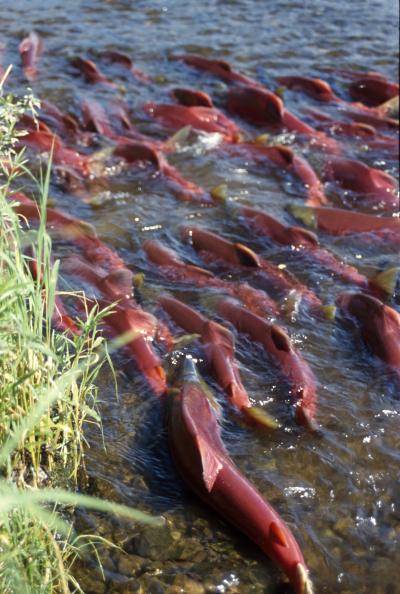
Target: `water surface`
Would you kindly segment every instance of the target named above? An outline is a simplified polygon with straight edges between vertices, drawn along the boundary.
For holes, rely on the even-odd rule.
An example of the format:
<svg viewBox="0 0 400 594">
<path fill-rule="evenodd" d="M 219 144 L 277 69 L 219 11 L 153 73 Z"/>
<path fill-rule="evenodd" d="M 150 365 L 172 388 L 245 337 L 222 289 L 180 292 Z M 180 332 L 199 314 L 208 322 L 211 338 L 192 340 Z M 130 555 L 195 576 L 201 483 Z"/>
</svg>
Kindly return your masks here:
<svg viewBox="0 0 400 594">
<path fill-rule="evenodd" d="M 296 427 L 291 417 L 287 390 L 260 349 L 240 336 L 236 341 L 243 380 L 254 402 L 260 402 L 283 422 L 284 428 L 273 435 L 258 434 L 242 426 L 202 364 L 201 368 L 224 408 L 223 437 L 234 460 L 289 523 L 301 545 L 318 594 L 393 594 L 400 592 L 399 503 L 399 400 L 386 369 L 371 357 L 353 330 L 339 321 L 317 321 L 305 310 L 294 320 L 283 321 L 313 369 L 319 382 L 318 420 L 324 431 L 320 439 Z M 12 83 L 15 90 L 25 88 L 17 57 L 19 40 L 33 28 L 44 37 L 46 48 L 33 89 L 36 94 L 79 116 L 82 98 L 93 97 L 105 103 L 116 92 L 88 85 L 73 75 L 67 59 L 75 55 L 94 55 L 102 49 L 117 49 L 131 55 L 136 65 L 153 78 L 153 85 L 143 85 L 121 72 L 104 70 L 126 88 L 123 96 L 133 111 L 135 125 L 162 138 L 162 130 L 147 122 L 140 108 L 145 100 L 166 101 L 173 85 L 200 87 L 222 101 L 226 88 L 220 81 L 168 60 L 169 53 L 190 52 L 227 59 L 238 69 L 274 88 L 277 75 L 294 74 L 318 76 L 329 81 L 342 97 L 346 91 L 335 69 L 375 69 L 392 78 L 396 77 L 398 7 L 395 1 L 319 1 L 311 2 L 247 0 L 166 1 L 48 1 L 0 0 L 0 40 L 6 44 L 2 63 L 16 62 Z M 105 585 L 91 567 L 78 570 L 88 594 L 102 592 L 265 594 L 284 591 L 281 574 L 252 545 L 192 497 L 176 473 L 168 452 L 163 405 L 151 392 L 133 366 L 118 357 L 119 399 L 115 398 L 111 373 L 103 373 L 100 393 L 105 449 L 99 433 L 93 430 L 86 461 L 94 493 L 168 517 L 168 527 L 156 533 L 90 514 L 79 514 L 79 528 L 97 531 L 124 548 L 128 556 L 117 550 L 104 552 Z M 201 209 L 177 201 L 164 183 L 144 169 L 110 177 L 108 193 L 92 190 L 92 206 L 63 191 L 55 179 L 51 198 L 59 207 L 94 224 L 100 236 L 117 249 L 134 271 L 145 272 L 145 282 L 137 297 L 144 307 L 162 317 L 156 298 L 166 290 L 212 315 L 212 292 L 169 284 L 146 260 L 140 245 L 148 238 L 159 238 L 178 251 L 185 260 L 202 264 L 194 252 L 179 240 L 179 224 L 193 221 L 250 246 L 278 263 L 284 263 L 329 304 L 345 285 L 303 261 L 290 258 L 288 252 L 255 238 L 227 215 L 223 208 Z M 244 160 L 219 158 L 199 137 L 170 159 L 186 177 L 209 189 L 222 182 L 227 183 L 230 199 L 259 206 L 291 223 L 285 206 L 303 201 L 300 187 L 274 167 L 256 168 Z M 397 262 L 397 255 L 393 249 L 350 239 L 320 237 L 326 245 L 368 274 Z M 396 174 L 396 163 L 388 157 L 351 142 L 347 154 Z M 320 107 L 300 94 L 286 91 L 285 102 L 298 115 L 305 106 Z M 322 157 L 306 147 L 302 148 L 318 170 Z M 201 350 L 195 346 L 188 349 L 201 359 Z"/>
</svg>

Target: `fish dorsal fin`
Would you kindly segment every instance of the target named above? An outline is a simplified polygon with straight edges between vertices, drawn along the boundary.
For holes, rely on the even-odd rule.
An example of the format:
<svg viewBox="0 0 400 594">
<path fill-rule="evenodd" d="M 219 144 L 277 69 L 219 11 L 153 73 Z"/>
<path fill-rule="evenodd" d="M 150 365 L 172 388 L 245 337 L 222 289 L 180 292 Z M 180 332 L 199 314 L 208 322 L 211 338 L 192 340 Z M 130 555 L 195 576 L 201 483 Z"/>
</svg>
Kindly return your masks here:
<svg viewBox="0 0 400 594">
<path fill-rule="evenodd" d="M 261 266 L 259 258 L 255 252 L 246 246 L 240 243 L 235 243 L 234 245 L 236 253 L 238 257 L 241 264 L 245 266 L 248 266 L 260 268 Z"/>
<path fill-rule="evenodd" d="M 282 145 L 278 145 L 274 147 L 275 149 L 279 154 L 288 166 L 292 165 L 294 161 L 295 155 L 295 154 L 292 149 L 286 146 Z"/>
<path fill-rule="evenodd" d="M 270 525 L 269 532 L 269 536 L 272 542 L 278 544 L 283 547 L 287 548 L 288 546 L 287 540 L 283 530 L 282 529 L 277 523 L 273 521 Z"/>
<path fill-rule="evenodd" d="M 125 268 L 120 268 L 115 270 L 108 274 L 104 281 L 107 286 L 108 286 L 118 293 L 122 293 L 127 296 L 133 294 L 133 273 L 129 270 Z"/>
<path fill-rule="evenodd" d="M 234 346 L 234 336 L 229 329 L 216 322 L 212 320 L 208 320 L 204 326 L 202 335 L 206 338 L 210 337 L 211 340 L 214 337 L 219 344 L 219 348 L 223 347 L 233 354 Z"/>
<path fill-rule="evenodd" d="M 318 246 L 319 242 L 317 237 L 315 233 L 306 229 L 301 228 L 301 227 L 294 226 L 290 229 L 293 234 L 294 234 L 295 238 L 301 242 L 304 237 L 304 239 L 306 244 L 311 244 L 314 246 Z"/>
<path fill-rule="evenodd" d="M 203 478 L 204 484 L 208 492 L 211 492 L 219 473 L 223 466 L 221 462 L 201 435 L 197 435 L 196 438 L 197 445 L 201 460 Z"/>
<path fill-rule="evenodd" d="M 291 343 L 289 337 L 279 326 L 273 325 L 271 327 L 271 337 L 273 341 L 276 348 L 281 351 L 290 352 L 291 348 Z"/>
<path fill-rule="evenodd" d="M 188 266 L 187 264 L 187 268 L 191 270 L 209 278 L 213 278 L 214 276 L 214 274 L 212 272 L 205 269 L 196 265 L 189 264 Z"/>
<path fill-rule="evenodd" d="M 222 69 L 228 72 L 232 72 L 232 70 L 231 65 L 227 62 L 223 60 L 215 60 L 215 64 Z"/>
</svg>

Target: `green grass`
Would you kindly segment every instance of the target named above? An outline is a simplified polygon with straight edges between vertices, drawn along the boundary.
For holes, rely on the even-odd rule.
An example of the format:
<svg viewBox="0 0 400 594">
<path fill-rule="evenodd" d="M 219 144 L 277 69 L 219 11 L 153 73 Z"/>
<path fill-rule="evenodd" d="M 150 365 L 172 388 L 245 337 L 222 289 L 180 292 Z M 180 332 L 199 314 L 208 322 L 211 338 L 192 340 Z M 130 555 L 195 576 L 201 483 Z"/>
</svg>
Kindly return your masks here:
<svg viewBox="0 0 400 594">
<path fill-rule="evenodd" d="M 100 424 L 96 403 L 97 395 L 96 378 L 103 363 L 110 360 L 106 346 L 98 330 L 100 320 L 106 313 L 94 308 L 81 326 L 79 335 L 60 334 L 53 329 L 52 320 L 57 289 L 58 262 L 52 260 L 51 239 L 46 231 L 46 204 L 49 190 L 50 166 L 37 183 L 37 193 L 42 215 L 38 229 L 28 229 L 16 215 L 9 199 L 11 187 L 16 188 L 26 174 L 32 179 L 24 154 L 15 150 L 17 139 L 16 122 L 26 110 L 34 111 L 38 104 L 29 95 L 18 100 L 11 95 L 4 96 L 0 82 L 0 590 L 1 594 L 55 594 L 81 591 L 79 586 L 69 573 L 71 563 L 87 541 L 75 537 L 69 520 L 73 506 L 80 505 L 107 512 L 121 514 L 138 521 L 158 521 L 136 511 L 76 493 L 78 474 L 83 462 L 85 445 L 84 430 L 88 423 Z M 40 273 L 36 280 L 32 275 L 30 265 L 33 258 Z"/>
</svg>

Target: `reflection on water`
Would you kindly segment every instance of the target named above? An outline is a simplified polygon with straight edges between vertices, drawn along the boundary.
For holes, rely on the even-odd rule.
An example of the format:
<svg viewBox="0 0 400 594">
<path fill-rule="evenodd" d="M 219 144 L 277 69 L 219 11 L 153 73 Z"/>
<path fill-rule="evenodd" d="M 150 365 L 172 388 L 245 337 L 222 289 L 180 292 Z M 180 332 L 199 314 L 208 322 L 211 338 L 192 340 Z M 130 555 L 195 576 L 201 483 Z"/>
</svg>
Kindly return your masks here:
<svg viewBox="0 0 400 594">
<path fill-rule="evenodd" d="M 272 436 L 259 434 L 242 427 L 203 367 L 204 372 L 225 409 L 224 440 L 235 461 L 293 528 L 311 569 L 317 593 L 359 593 L 392 594 L 399 592 L 398 569 L 400 565 L 399 486 L 399 399 L 383 366 L 373 360 L 349 328 L 336 321 L 319 322 L 303 311 L 295 321 L 284 321 L 319 379 L 319 421 L 324 429 L 322 437 L 313 437 L 293 426 L 284 387 L 259 348 L 242 337 L 236 341 L 244 383 L 255 402 L 261 401 L 286 427 Z M 397 42 L 395 2 L 302 2 L 246 0 L 171 1 L 32 1 L 14 0 L 12 12 L 8 3 L 0 2 L 0 36 L 6 47 L 2 63 L 14 61 L 21 36 L 34 28 L 45 38 L 46 46 L 34 92 L 77 114 L 84 96 L 106 101 L 115 91 L 89 86 L 73 75 L 66 58 L 111 47 L 129 53 L 137 66 L 152 76 L 155 82 L 147 87 L 119 72 L 116 81 L 125 87 L 124 97 L 135 114 L 135 122 L 145 132 L 161 135 L 159 128 L 146 122 L 140 107 L 145 100 L 168 101 L 169 90 L 175 84 L 199 87 L 222 99 L 226 88 L 222 83 L 167 59 L 169 52 L 197 52 L 230 60 L 238 68 L 275 89 L 275 76 L 297 73 L 324 77 L 340 94 L 335 68 L 367 68 L 395 77 Z M 88 593 L 108 592 L 177 593 L 250 593 L 283 592 L 281 576 L 255 548 L 192 497 L 175 472 L 169 454 L 164 425 L 163 403 L 156 399 L 132 367 L 119 372 L 120 388 L 119 401 L 114 398 L 112 378 L 103 373 L 100 393 L 106 453 L 97 432 L 93 433 L 86 461 L 95 493 L 168 517 L 167 525 L 156 532 L 90 514 L 79 514 L 80 529 L 98 532 L 123 547 L 125 554 L 118 550 L 104 551 L 103 560 L 107 583 L 101 582 L 93 568 L 83 567 L 78 572 Z M 104 240 L 115 246 L 135 271 L 144 271 L 146 279 L 139 296 L 144 307 L 162 315 L 157 306 L 157 295 L 166 290 L 212 314 L 210 292 L 165 282 L 147 262 L 140 246 L 146 238 L 159 238 L 179 252 L 184 259 L 202 264 L 195 252 L 180 242 L 178 228 L 183 222 L 195 222 L 247 244 L 278 263 L 283 262 L 327 302 L 332 302 L 342 286 L 328 275 L 251 236 L 221 208 L 200 209 L 178 202 L 161 181 L 144 170 L 111 177 L 109 191 L 93 187 L 90 206 L 54 186 L 52 198 L 58 206 L 93 223 Z M 198 137 L 170 159 L 185 176 L 207 189 L 226 182 L 231 199 L 264 207 L 271 213 L 290 221 L 284 209 L 289 201 L 299 202 L 300 191 L 292 179 L 269 166 L 258 168 L 240 158 L 217 158 L 211 140 Z M 343 239 L 322 238 L 331 248 L 367 273 L 396 263 L 397 255 L 393 250 Z M 348 154 L 395 173 L 397 164 L 384 155 L 366 151 L 356 143 L 348 145 Z M 314 102 L 288 90 L 284 99 L 295 114 Z M 317 170 L 321 164 L 318 153 L 306 154 Z M 17 66 L 12 83 L 17 87 L 24 82 Z"/>
</svg>

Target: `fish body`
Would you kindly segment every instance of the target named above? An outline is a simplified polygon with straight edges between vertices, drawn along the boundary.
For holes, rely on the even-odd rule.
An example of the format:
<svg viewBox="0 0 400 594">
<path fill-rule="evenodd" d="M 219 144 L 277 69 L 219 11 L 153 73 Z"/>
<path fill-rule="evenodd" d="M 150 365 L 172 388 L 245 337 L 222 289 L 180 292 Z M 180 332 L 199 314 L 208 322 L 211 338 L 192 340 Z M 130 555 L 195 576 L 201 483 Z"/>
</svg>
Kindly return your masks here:
<svg viewBox="0 0 400 594">
<path fill-rule="evenodd" d="M 226 150 L 234 153 L 250 155 L 253 160 L 257 161 L 266 159 L 274 163 L 276 166 L 288 171 L 298 178 L 303 183 L 307 196 L 306 204 L 313 205 L 321 205 L 328 204 L 328 200 L 325 195 L 323 185 L 311 165 L 302 157 L 298 155 L 289 147 L 282 145 L 267 146 L 256 143 L 237 143 L 239 144 L 229 145 Z"/>
<path fill-rule="evenodd" d="M 117 85 L 111 81 L 109 81 L 105 75 L 101 72 L 95 63 L 91 60 L 80 57 L 76 57 L 71 60 L 71 65 L 75 68 L 81 72 L 87 82 L 91 84 L 102 84 L 113 89 L 117 88 Z"/>
<path fill-rule="evenodd" d="M 320 230 L 329 234 L 338 236 L 354 234 L 370 233 L 378 235 L 384 235 L 396 243 L 400 243 L 400 217 L 395 217 L 377 216 L 369 214 L 337 208 L 325 207 L 312 207 L 292 205 L 288 207 L 292 214 L 310 228 Z"/>
<path fill-rule="evenodd" d="M 24 38 L 19 45 L 19 52 L 21 57 L 24 73 L 26 77 L 29 81 L 33 81 L 37 75 L 37 63 L 39 58 L 43 51 L 43 41 L 37 33 L 31 32 L 28 37 Z"/>
<path fill-rule="evenodd" d="M 162 148 L 163 143 L 142 134 L 131 124 L 127 110 L 121 102 L 117 101 L 113 101 L 108 104 L 107 111 L 98 101 L 91 99 L 85 99 L 82 103 L 82 111 L 83 123 L 86 129 L 111 139 L 121 146 L 144 142 L 148 146 L 152 146 L 155 152 Z"/>
<path fill-rule="evenodd" d="M 379 134 L 377 130 L 373 125 L 360 122 L 353 122 L 335 121 L 328 118 L 328 120 L 318 125 L 318 129 L 321 129 L 335 136 L 353 138 L 361 141 L 371 149 L 384 151 L 392 154 L 395 159 L 399 152 L 399 146 L 398 139 L 392 137 L 388 135 Z"/>
<path fill-rule="evenodd" d="M 116 336 L 130 332 L 135 336 L 125 345 L 125 349 L 132 354 L 139 369 L 147 379 L 153 390 L 158 394 L 164 393 L 166 389 L 166 378 L 160 358 L 155 352 L 152 344 L 158 334 L 158 321 L 153 315 L 143 310 L 133 299 L 132 273 L 128 270 L 119 268 L 107 274 L 103 270 L 93 266 L 80 257 L 74 256 L 63 260 L 63 271 L 71 275 L 82 279 L 95 287 L 100 294 L 100 302 L 101 306 L 107 306 L 111 303 L 117 302 L 105 319 L 106 324 L 112 328 Z"/>
<path fill-rule="evenodd" d="M 397 133 L 399 129 L 399 120 L 385 115 L 384 112 L 374 108 L 368 108 L 360 109 L 357 103 L 348 107 L 344 105 L 340 110 L 341 113 L 352 120 L 372 126 L 379 130 L 389 130 Z"/>
<path fill-rule="evenodd" d="M 157 322 L 156 318 L 136 305 L 136 307 L 119 306 L 117 305 L 107 318 L 107 323 L 112 326 L 115 331 L 117 336 L 130 332 L 134 335 L 140 334 L 132 340 L 124 347 L 133 357 L 138 368 L 145 377 L 153 390 L 156 394 L 161 395 L 165 392 L 167 387 L 165 371 L 162 366 L 162 361 L 153 348 L 152 344 L 157 334 Z"/>
<path fill-rule="evenodd" d="M 120 303 L 129 302 L 133 297 L 133 274 L 129 269 L 119 267 L 110 272 L 98 266 L 95 266 L 80 256 L 76 255 L 72 255 L 62 259 L 62 270 L 68 274 L 84 279 L 100 293 L 102 299 L 106 299 L 110 301 L 119 301 Z"/>
<path fill-rule="evenodd" d="M 335 182 L 345 190 L 349 190 L 360 195 L 360 199 L 390 211 L 399 211 L 399 199 L 396 195 L 397 183 L 395 179 L 387 173 L 375 168 L 370 167 L 359 161 L 347 159 L 331 159 L 326 163 L 325 170 L 325 178 Z"/>
<path fill-rule="evenodd" d="M 146 74 L 136 67 L 134 65 L 131 58 L 126 54 L 118 51 L 112 50 L 107 50 L 100 54 L 101 58 L 112 64 L 117 64 L 125 68 L 130 71 L 132 75 L 140 81 L 145 83 L 149 82 L 150 79 L 147 74 Z"/>
<path fill-rule="evenodd" d="M 225 319 L 231 322 L 239 332 L 248 334 L 253 341 L 260 343 L 268 354 L 274 361 L 290 386 L 292 400 L 294 400 L 295 414 L 296 419 L 299 424 L 315 430 L 316 394 L 316 380 L 308 364 L 293 346 L 288 335 L 281 327 L 258 316 L 231 299 L 222 299 L 218 305 L 218 313 Z"/>
<path fill-rule="evenodd" d="M 76 245 L 82 252 L 87 260 L 109 272 L 113 270 L 121 268 L 126 269 L 125 263 L 114 250 L 109 247 L 100 240 L 92 226 L 85 222 L 70 216 L 56 209 L 50 208 L 46 208 L 46 222 L 49 232 L 55 230 L 66 240 Z M 10 195 L 9 199 L 18 202 L 14 207 L 16 212 L 22 216 L 29 222 L 39 222 L 41 214 L 38 205 L 22 193 L 18 192 Z"/>
<path fill-rule="evenodd" d="M 369 108 L 359 103 L 351 104 L 342 101 L 338 108 L 338 115 L 343 116 L 355 123 L 360 123 L 369 126 L 371 126 L 377 130 L 385 130 L 394 132 L 398 131 L 399 125 L 399 120 L 388 116 L 384 108 Z M 329 126 L 329 123 L 335 125 L 335 120 L 331 117 L 319 111 L 312 108 L 304 108 L 303 112 L 312 117 L 317 123 L 317 127 L 321 128 L 321 121 L 323 126 Z M 342 124 L 342 119 L 338 123 Z"/>
<path fill-rule="evenodd" d="M 243 118 L 253 124 L 270 127 L 280 130 L 284 129 L 309 138 L 313 145 L 317 146 L 328 152 L 337 153 L 341 152 L 339 144 L 334 140 L 329 138 L 323 133 L 308 125 L 286 109 L 283 102 L 277 95 L 266 89 L 252 86 L 241 86 L 229 89 L 227 101 L 227 107 L 228 111 Z"/>
<path fill-rule="evenodd" d="M 88 158 L 76 151 L 65 146 L 61 139 L 54 133 L 48 130 L 39 129 L 30 131 L 19 139 L 20 146 L 27 146 L 37 152 L 42 153 L 52 153 L 52 157 L 54 164 L 65 167 L 69 167 L 83 177 L 89 176 L 89 167 Z"/>
<path fill-rule="evenodd" d="M 81 332 L 77 325 L 69 314 L 65 306 L 63 301 L 59 295 L 56 295 L 55 300 L 54 310 L 53 314 L 52 319 L 53 324 L 56 330 L 60 332 L 69 332 L 74 335 L 79 335 Z"/>
<path fill-rule="evenodd" d="M 74 335 L 80 335 L 80 330 L 69 314 L 62 298 L 56 292 L 54 299 L 54 307 L 51 320 L 54 328 L 60 332 L 69 332 Z M 34 258 L 29 259 L 29 267 L 33 278 L 37 279 L 42 276 L 39 272 L 37 262 Z M 46 298 L 44 294 L 42 298 Z"/>
<path fill-rule="evenodd" d="M 343 293 L 337 297 L 337 305 L 345 312 L 352 317 L 356 319 L 360 327 L 362 338 L 372 353 L 383 361 L 394 370 L 400 381 L 400 314 L 392 308 L 382 302 L 378 299 L 369 295 L 358 293 Z"/>
<path fill-rule="evenodd" d="M 376 77 L 369 75 L 356 79 L 349 85 L 348 90 L 350 95 L 353 100 L 362 102 L 364 104 L 370 107 L 376 107 L 398 95 L 399 93 L 399 85 L 391 82 L 380 76 Z"/>
<path fill-rule="evenodd" d="M 240 73 L 233 70 L 231 66 L 227 61 L 221 60 L 209 59 L 202 56 L 187 54 L 174 56 L 171 59 L 182 61 L 188 65 L 200 70 L 208 72 L 219 78 L 220 78 L 228 83 L 239 83 L 251 85 L 259 85 L 256 81 Z"/>
<path fill-rule="evenodd" d="M 217 280 L 212 273 L 202 268 L 183 262 L 174 251 L 168 248 L 156 240 L 148 240 L 143 243 L 143 248 L 150 261 L 162 268 L 164 272 L 171 280 L 178 281 L 192 282 L 200 286 L 209 284 L 213 285 Z"/>
<path fill-rule="evenodd" d="M 56 106 L 50 102 L 45 100 L 40 102 L 40 118 L 42 120 L 58 132 L 61 136 L 77 140 L 81 139 L 82 134 L 79 125 L 78 120 L 70 114 L 64 113 Z"/>
<path fill-rule="evenodd" d="M 207 361 L 221 387 L 228 395 L 232 405 L 240 412 L 246 413 L 246 409 L 251 407 L 251 403 L 241 380 L 237 364 L 234 357 L 234 338 L 231 332 L 221 325 L 207 318 L 191 307 L 172 297 L 164 296 L 159 300 L 162 306 L 177 325 L 181 326 L 186 332 L 199 334 L 203 346 Z"/>
<path fill-rule="evenodd" d="M 240 130 L 233 121 L 228 118 L 220 111 L 212 107 L 179 105 L 171 104 L 163 104 L 149 103 L 144 106 L 146 113 L 161 123 L 165 126 L 174 130 L 178 130 L 189 125 L 195 130 L 210 133 L 217 133 L 221 135 L 226 142 L 236 142 L 240 136 Z"/>
<path fill-rule="evenodd" d="M 310 258 L 347 282 L 357 285 L 364 289 L 370 289 L 379 292 L 379 288 L 374 285 L 373 279 L 369 279 L 358 271 L 355 267 L 348 265 L 326 249 L 321 247 L 315 234 L 303 228 L 285 225 L 273 217 L 259 210 L 248 207 L 240 207 L 237 212 L 251 228 L 264 237 L 267 237 L 276 243 L 296 249 L 296 252 Z"/>
<path fill-rule="evenodd" d="M 209 261 L 216 261 L 239 270 L 252 271 L 255 279 L 263 285 L 276 291 L 286 298 L 296 293 L 310 306 L 318 309 L 323 305 L 318 297 L 292 274 L 261 257 L 245 245 L 231 242 L 213 233 L 198 227 L 183 227 L 181 231 L 184 238 Z"/>
<path fill-rule="evenodd" d="M 346 110 L 346 105 L 361 114 L 364 113 L 366 117 L 381 119 L 388 111 L 392 111 L 391 106 L 387 104 L 397 98 L 398 98 L 399 88 L 397 84 L 387 81 L 384 77 L 371 74 L 353 81 L 349 86 L 349 93 L 351 97 L 356 103 L 349 103 L 337 96 L 327 82 L 317 78 L 311 78 L 299 76 L 295 76 L 279 77 L 278 82 L 288 88 L 302 91 L 318 101 L 325 102 L 335 102 L 341 104 Z M 374 108 L 379 108 L 374 111 Z"/>
<path fill-rule="evenodd" d="M 173 458 L 178 470 L 191 489 L 204 501 L 257 544 L 263 551 L 289 578 L 297 594 L 312 594 L 312 588 L 302 553 L 293 535 L 278 514 L 267 502 L 250 482 L 246 480 L 230 458 L 222 442 L 217 414 L 202 388 L 195 369 L 187 368 L 189 364 L 185 363 L 184 376 L 178 393 L 170 396 L 168 419 L 168 433 L 170 446 Z"/>
<path fill-rule="evenodd" d="M 166 247 L 157 240 L 148 240 L 142 245 L 149 260 L 157 265 L 165 276 L 171 280 L 180 282 L 184 282 L 194 284 L 199 287 L 207 287 L 221 290 L 225 293 L 237 298 L 242 302 L 252 311 L 260 315 L 271 317 L 277 317 L 279 314 L 279 309 L 275 301 L 263 291 L 253 288 L 249 284 L 241 282 L 237 283 L 222 280 L 214 276 L 212 272 L 194 265 L 183 262 L 174 251 Z"/>
<path fill-rule="evenodd" d="M 301 90 L 316 100 L 324 102 L 330 102 L 336 99 L 336 96 L 328 83 L 318 78 L 312 78 L 300 76 L 287 76 L 278 78 L 278 83 L 290 89 Z"/>
<path fill-rule="evenodd" d="M 82 104 L 82 112 L 83 126 L 87 129 L 112 139 L 117 136 L 112 127 L 108 116 L 101 104 L 94 100 L 85 99 Z"/>
<path fill-rule="evenodd" d="M 124 139 L 118 143 L 113 152 L 114 155 L 123 159 L 128 163 L 148 162 L 152 164 L 160 174 L 166 178 L 173 192 L 177 198 L 183 201 L 193 202 L 202 205 L 213 205 L 212 198 L 203 189 L 192 182 L 186 179 L 172 166 L 171 166 L 163 155 L 153 143 Z"/>
</svg>

